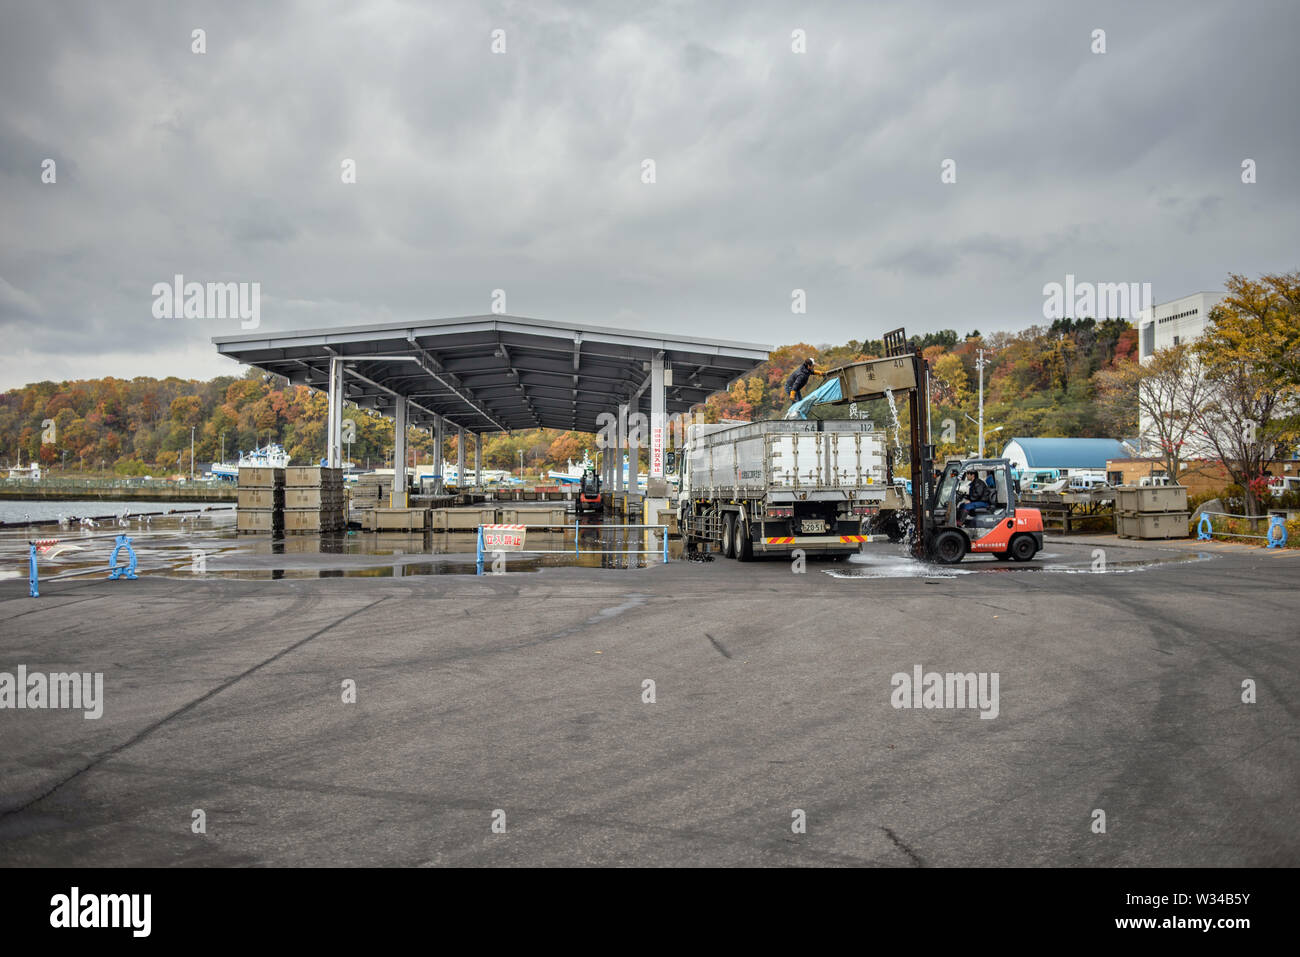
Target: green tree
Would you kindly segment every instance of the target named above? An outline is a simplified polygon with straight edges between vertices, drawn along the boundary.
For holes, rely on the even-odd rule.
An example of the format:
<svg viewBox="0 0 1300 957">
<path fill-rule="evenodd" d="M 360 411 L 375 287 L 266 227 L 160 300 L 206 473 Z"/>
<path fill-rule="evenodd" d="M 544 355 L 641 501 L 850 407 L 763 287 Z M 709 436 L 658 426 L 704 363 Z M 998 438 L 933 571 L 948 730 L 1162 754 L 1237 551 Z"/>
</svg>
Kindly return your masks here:
<svg viewBox="0 0 1300 957">
<path fill-rule="evenodd" d="M 1297 411 L 1300 407 L 1300 272 L 1265 275 L 1257 281 L 1235 274 L 1228 276 L 1226 298 L 1210 312 L 1210 325 L 1193 346 L 1212 385 L 1208 400 L 1194 418 L 1203 436 L 1215 450 L 1235 484 L 1243 487 L 1247 515 L 1258 515 L 1264 490 L 1264 468 L 1277 451 L 1293 447 L 1300 433 Z"/>
</svg>

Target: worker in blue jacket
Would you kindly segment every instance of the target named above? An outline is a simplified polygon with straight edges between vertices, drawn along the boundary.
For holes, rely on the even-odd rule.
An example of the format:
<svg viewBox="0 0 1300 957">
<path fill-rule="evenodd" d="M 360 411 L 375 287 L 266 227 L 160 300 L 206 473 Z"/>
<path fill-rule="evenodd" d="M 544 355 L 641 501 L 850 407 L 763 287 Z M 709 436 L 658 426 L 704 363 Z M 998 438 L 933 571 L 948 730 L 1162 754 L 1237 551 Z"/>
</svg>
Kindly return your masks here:
<svg viewBox="0 0 1300 957">
<path fill-rule="evenodd" d="M 786 388 L 789 398 L 793 401 L 800 401 L 803 397 L 802 392 L 812 375 L 825 375 L 827 371 L 816 369 L 813 357 L 809 357 L 791 374 L 786 383 Z"/>
</svg>

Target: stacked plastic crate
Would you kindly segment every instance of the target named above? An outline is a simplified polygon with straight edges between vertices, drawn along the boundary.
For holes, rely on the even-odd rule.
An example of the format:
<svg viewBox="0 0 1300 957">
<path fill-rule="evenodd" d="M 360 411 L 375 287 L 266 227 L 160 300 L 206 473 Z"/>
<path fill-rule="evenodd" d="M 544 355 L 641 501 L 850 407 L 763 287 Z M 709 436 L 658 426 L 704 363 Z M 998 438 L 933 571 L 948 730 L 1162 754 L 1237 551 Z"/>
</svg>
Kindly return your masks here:
<svg viewBox="0 0 1300 957">
<path fill-rule="evenodd" d="M 238 533 L 274 533 L 283 531 L 284 519 L 285 468 L 241 466 L 238 471 L 236 528 Z"/>
<path fill-rule="evenodd" d="M 317 466 L 290 466 L 285 471 L 284 510 L 284 528 L 287 533 L 313 533 L 342 531 L 346 528 L 345 503 L 342 469 Z"/>
<path fill-rule="evenodd" d="M 391 485 L 391 476 L 367 474 L 359 477 L 357 482 L 352 488 L 352 497 L 353 507 L 360 510 L 387 506 L 388 502 L 387 493 Z"/>
<path fill-rule="evenodd" d="M 1189 520 L 1187 490 L 1184 486 L 1160 486 L 1138 487 L 1129 486 L 1115 488 L 1116 533 L 1122 538 L 1143 539 L 1161 539 L 1184 538 L 1189 537 Z"/>
<path fill-rule="evenodd" d="M 388 504 L 387 490 L 391 487 L 391 476 L 364 474 L 359 477 L 357 483 L 351 487 L 352 508 L 359 513 L 354 517 L 360 521 L 363 529 L 375 530 L 375 510 Z"/>
</svg>

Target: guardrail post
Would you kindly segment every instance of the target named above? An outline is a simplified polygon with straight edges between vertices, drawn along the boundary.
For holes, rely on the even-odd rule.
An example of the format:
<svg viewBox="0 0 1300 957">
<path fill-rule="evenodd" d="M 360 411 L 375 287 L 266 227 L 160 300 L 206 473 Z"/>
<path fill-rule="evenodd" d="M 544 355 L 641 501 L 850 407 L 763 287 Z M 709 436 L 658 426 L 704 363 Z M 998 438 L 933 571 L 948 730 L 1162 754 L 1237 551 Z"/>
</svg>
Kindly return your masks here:
<svg viewBox="0 0 1300 957">
<path fill-rule="evenodd" d="M 663 542 L 663 560 L 665 564 L 669 561 L 668 553 L 668 526 L 663 524 L 662 528 Z"/>
<path fill-rule="evenodd" d="M 39 597 L 38 578 L 37 549 L 34 543 L 29 542 L 29 597 Z"/>
<path fill-rule="evenodd" d="M 484 555 L 484 547 L 483 528 L 481 524 L 477 529 L 476 546 L 476 575 L 483 575 Z"/>
<path fill-rule="evenodd" d="M 580 523 L 575 519 L 575 557 L 580 556 L 579 545 Z"/>
</svg>

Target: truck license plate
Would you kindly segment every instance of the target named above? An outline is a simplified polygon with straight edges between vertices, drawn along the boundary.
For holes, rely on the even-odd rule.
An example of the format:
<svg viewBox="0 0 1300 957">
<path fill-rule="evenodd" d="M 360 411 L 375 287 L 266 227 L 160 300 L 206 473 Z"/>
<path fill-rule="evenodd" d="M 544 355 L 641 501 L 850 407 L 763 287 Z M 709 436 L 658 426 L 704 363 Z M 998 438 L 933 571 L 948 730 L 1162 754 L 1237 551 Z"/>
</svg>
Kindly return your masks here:
<svg viewBox="0 0 1300 957">
<path fill-rule="evenodd" d="M 803 534 L 821 534 L 825 532 L 826 528 L 826 524 L 824 520 L 801 520 L 801 530 Z"/>
</svg>

